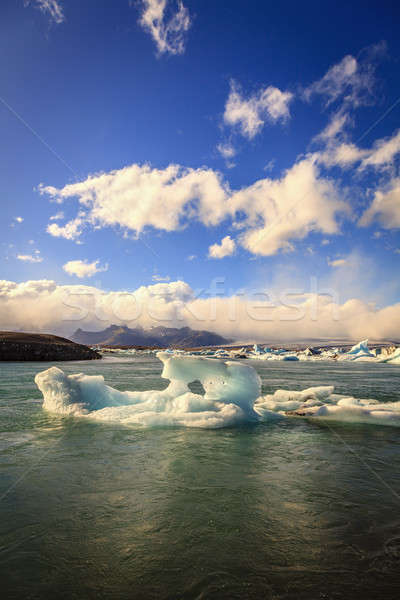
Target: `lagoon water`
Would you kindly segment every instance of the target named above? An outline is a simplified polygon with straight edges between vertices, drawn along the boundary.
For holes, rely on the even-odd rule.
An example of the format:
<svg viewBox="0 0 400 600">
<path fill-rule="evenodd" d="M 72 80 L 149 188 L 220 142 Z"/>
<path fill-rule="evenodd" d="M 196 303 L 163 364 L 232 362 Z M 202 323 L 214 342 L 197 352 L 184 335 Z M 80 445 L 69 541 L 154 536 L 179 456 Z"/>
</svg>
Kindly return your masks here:
<svg viewBox="0 0 400 600">
<path fill-rule="evenodd" d="M 36 373 L 52 365 L 41 363 L 0 363 L 0 581 L 4 599 L 102 598 L 138 599 L 235 599 L 395 599 L 400 592 L 400 427 L 304 420 L 295 418 L 216 430 L 176 428 L 137 428 L 51 414 L 42 410 L 42 398 L 33 381 Z M 335 385 L 335 391 L 361 398 L 374 398 L 383 402 L 400 400 L 400 366 L 356 363 L 299 363 L 251 361 L 263 381 L 263 394 L 279 389 L 299 390 L 316 385 Z M 68 373 L 103 374 L 107 383 L 120 390 L 163 389 L 168 383 L 160 378 L 161 364 L 157 357 L 148 356 L 56 365 Z"/>
</svg>

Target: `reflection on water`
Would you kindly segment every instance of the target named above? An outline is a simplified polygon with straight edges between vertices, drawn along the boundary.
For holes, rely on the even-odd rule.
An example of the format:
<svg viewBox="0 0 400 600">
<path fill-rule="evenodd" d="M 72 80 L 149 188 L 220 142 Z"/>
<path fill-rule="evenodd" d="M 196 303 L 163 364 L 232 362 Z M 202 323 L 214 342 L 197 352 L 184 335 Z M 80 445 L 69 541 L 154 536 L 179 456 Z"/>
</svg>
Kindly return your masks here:
<svg viewBox="0 0 400 600">
<path fill-rule="evenodd" d="M 39 395 L 33 385 L 33 375 L 47 365 L 0 365 L 0 428 L 1 494 L 30 467 L 28 474 L 0 502 L 1 541 L 0 562 L 2 588 L 6 598 L 169 598 L 266 598 L 283 599 L 356 598 L 397 598 L 400 555 L 399 500 L 382 484 L 382 480 L 400 494 L 399 430 L 395 428 L 315 423 L 293 420 L 218 431 L 174 429 L 141 430 L 56 418 L 41 411 Z M 319 384 L 336 384 L 341 392 L 384 400 L 398 399 L 400 368 L 388 368 L 354 365 L 289 365 L 276 363 L 258 366 L 266 393 L 281 387 L 296 389 Z M 139 362 L 87 363 L 62 365 L 67 372 L 104 373 L 107 382 L 123 390 L 166 386 L 159 377 L 160 364 L 149 357 Z M 367 463 L 377 475 L 373 475 L 358 457 Z"/>
</svg>

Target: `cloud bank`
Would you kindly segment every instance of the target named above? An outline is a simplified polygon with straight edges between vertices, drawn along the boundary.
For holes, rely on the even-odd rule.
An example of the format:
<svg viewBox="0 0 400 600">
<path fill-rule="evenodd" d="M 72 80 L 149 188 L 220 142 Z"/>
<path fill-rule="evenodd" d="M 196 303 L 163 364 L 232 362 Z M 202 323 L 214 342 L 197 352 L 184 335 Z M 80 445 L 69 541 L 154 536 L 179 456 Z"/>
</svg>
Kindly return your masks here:
<svg viewBox="0 0 400 600">
<path fill-rule="evenodd" d="M 330 295 L 313 293 L 288 293 L 275 297 L 262 293 L 221 297 L 215 289 L 206 291 L 203 298 L 185 282 L 179 281 L 143 286 L 133 291 L 106 292 L 95 287 L 82 285 L 71 285 L 61 286 L 50 280 L 38 280 L 17 283 L 10 281 L 0 281 L 0 329 L 32 331 L 33 323 L 36 330 L 69 335 L 78 327 L 94 330 L 99 330 L 113 323 L 134 326 L 140 325 L 147 328 L 154 325 L 176 326 L 180 327 L 186 325 L 198 329 L 208 329 L 234 339 L 263 341 L 274 340 L 295 340 L 315 338 L 382 339 L 400 339 L 400 304 L 377 308 L 371 304 L 355 298 L 341 303 Z"/>
</svg>

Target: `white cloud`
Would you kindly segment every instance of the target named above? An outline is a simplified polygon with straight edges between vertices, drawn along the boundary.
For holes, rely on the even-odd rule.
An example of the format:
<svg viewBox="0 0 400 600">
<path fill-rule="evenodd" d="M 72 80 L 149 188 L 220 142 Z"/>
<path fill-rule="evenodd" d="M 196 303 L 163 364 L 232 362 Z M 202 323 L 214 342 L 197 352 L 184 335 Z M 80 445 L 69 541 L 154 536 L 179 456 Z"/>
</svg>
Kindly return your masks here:
<svg viewBox="0 0 400 600">
<path fill-rule="evenodd" d="M 230 201 L 232 211 L 246 214 L 245 219 L 236 225 L 245 229 L 239 240 L 244 247 L 254 254 L 266 256 L 276 254 L 279 250 L 288 251 L 293 250 L 292 240 L 304 239 L 311 231 L 329 234 L 338 233 L 339 229 L 337 218 L 339 214 L 347 212 L 348 208 L 344 201 L 340 199 L 337 191 L 331 180 L 320 177 L 316 163 L 312 157 L 307 157 L 286 171 L 282 178 L 275 180 L 266 178 L 258 181 L 251 186 L 234 193 Z"/>
<path fill-rule="evenodd" d="M 385 188 L 376 190 L 372 203 L 368 209 L 364 212 L 359 222 L 359 226 L 369 226 L 375 219 L 386 229 L 395 229 L 400 228 L 400 176 L 391 180 Z"/>
<path fill-rule="evenodd" d="M 243 96 L 240 89 L 236 83 L 232 80 L 231 85 L 230 93 L 225 106 L 224 119 L 225 123 L 232 126 L 238 126 L 243 136 L 252 139 L 262 130 L 266 121 L 276 123 L 278 120 L 285 121 L 290 118 L 289 105 L 294 95 L 289 92 L 283 92 L 276 87 L 270 86 L 261 89 L 257 92 L 247 98 Z"/>
<path fill-rule="evenodd" d="M 376 141 L 373 147 L 361 164 L 361 169 L 368 167 L 368 166 L 376 168 L 385 167 L 392 164 L 395 157 L 400 151 L 400 130 L 398 130 L 392 137 L 379 140 Z"/>
<path fill-rule="evenodd" d="M 42 13 L 46 14 L 53 23 L 58 24 L 62 23 L 65 19 L 61 2 L 58 0 L 26 0 L 25 5 L 31 4 L 33 3 Z"/>
<path fill-rule="evenodd" d="M 228 235 L 222 239 L 220 244 L 216 243 L 210 246 L 208 256 L 215 259 L 221 259 L 227 256 L 231 256 L 235 252 L 236 246 L 235 241 Z"/>
<path fill-rule="evenodd" d="M 229 159 L 233 158 L 236 154 L 236 150 L 232 144 L 230 143 L 221 143 L 217 145 L 217 149 L 218 151 L 224 159 Z"/>
<path fill-rule="evenodd" d="M 305 99 L 309 100 L 315 94 L 325 96 L 327 105 L 334 101 L 346 91 L 350 91 L 354 86 L 358 85 L 358 71 L 359 67 L 356 59 L 352 55 L 347 55 L 338 63 L 329 68 L 329 69 L 321 79 L 314 82 L 304 90 Z"/>
<path fill-rule="evenodd" d="M 39 186 L 40 192 L 59 202 L 76 197 L 87 212 L 79 212 L 77 217 L 63 226 L 51 222 L 47 229 L 52 235 L 69 239 L 76 239 L 86 224 L 95 227 L 118 226 L 139 235 L 147 226 L 164 231 L 177 231 L 196 219 L 207 227 L 217 225 L 229 218 L 234 220 L 234 226 L 242 231 L 238 241 L 248 250 L 256 254 L 271 255 L 279 251 L 293 249 L 292 240 L 303 239 L 312 231 L 328 234 L 339 233 L 338 215 L 347 210 L 331 180 L 321 177 L 314 156 L 311 155 L 296 163 L 279 179 L 262 179 L 233 193 L 220 174 L 210 169 L 187 169 L 174 164 L 162 169 L 153 169 L 149 166 L 132 165 L 119 170 L 89 176 L 86 180 L 68 185 L 60 189 L 49 186 Z"/>
<path fill-rule="evenodd" d="M 173 231 L 183 226 L 187 219 L 197 218 L 206 225 L 216 225 L 225 214 L 226 187 L 219 174 L 209 169 L 187 169 L 173 164 L 164 169 L 153 169 L 147 165 L 133 165 L 122 169 L 91 176 L 84 181 L 67 185 L 60 190 L 50 186 L 38 186 L 41 194 L 48 194 L 55 200 L 61 202 L 67 198 L 78 197 L 80 203 L 90 210 L 86 221 L 100 226 L 120 226 L 140 234 L 145 227 L 153 227 L 160 230 Z M 48 232 L 54 235 L 74 239 L 80 235 L 84 217 L 78 214 L 78 218 L 61 227 L 56 224 L 49 225 Z"/>
<path fill-rule="evenodd" d="M 377 140 L 371 148 L 367 149 L 358 147 L 353 143 L 333 141 L 329 141 L 325 149 L 321 152 L 317 154 L 319 162 L 327 167 L 338 166 L 345 168 L 349 167 L 355 163 L 360 162 L 359 170 L 361 171 L 369 167 L 379 170 L 384 170 L 393 165 L 395 158 L 400 152 L 400 129 L 390 137 Z"/>
<path fill-rule="evenodd" d="M 313 96 L 318 95 L 323 97 L 327 106 L 340 99 L 348 107 L 356 107 L 371 104 L 374 100 L 375 77 L 376 59 L 380 58 L 386 51 L 386 44 L 383 42 L 363 49 L 356 60 L 352 55 L 347 55 L 338 63 L 329 68 L 325 74 L 321 79 L 316 81 L 306 88 L 303 93 L 305 99 L 310 100 Z"/>
<path fill-rule="evenodd" d="M 64 212 L 62 211 L 60 211 L 55 214 L 51 216 L 50 217 L 50 221 L 53 221 L 60 220 L 64 219 Z"/>
<path fill-rule="evenodd" d="M 99 260 L 96 260 L 90 263 L 86 261 L 78 260 L 72 260 L 63 265 L 63 270 L 70 275 L 74 275 L 80 278 L 92 277 L 97 273 L 107 271 L 108 269 L 108 264 L 104 265 L 103 267 L 99 266 Z"/>
<path fill-rule="evenodd" d="M 347 259 L 343 258 L 334 259 L 332 260 L 328 258 L 327 261 L 329 266 L 336 268 L 339 267 L 347 266 L 349 263 L 349 261 Z"/>
<path fill-rule="evenodd" d="M 170 277 L 168 276 L 161 276 L 156 274 L 152 276 L 152 280 L 158 282 L 168 282 L 170 281 Z"/>
<path fill-rule="evenodd" d="M 341 133 L 342 133 L 345 127 L 349 123 L 350 119 L 348 114 L 342 111 L 338 111 L 338 112 L 334 114 L 328 124 L 323 130 L 323 131 L 316 136 L 315 140 L 328 141 L 333 139 Z"/>
<path fill-rule="evenodd" d="M 312 338 L 389 339 L 400 338 L 400 304 L 390 305 L 379 309 L 370 303 L 354 298 L 342 303 L 329 296 L 306 293 L 298 294 L 295 301 L 293 297 L 253 295 L 224 297 L 212 295 L 205 298 L 197 298 L 190 286 L 182 281 L 143 286 L 131 292 L 123 291 L 106 292 L 95 287 L 84 285 L 59 286 L 53 281 L 43 280 L 18 283 L 10 281 L 0 281 L 0 329 L 31 331 L 33 322 L 37 330 L 69 335 L 78 327 L 91 330 L 99 330 L 113 323 L 147 327 L 154 325 L 179 326 L 187 325 L 195 329 L 207 329 L 235 339 L 260 341 L 277 340 L 295 340 Z"/>
<path fill-rule="evenodd" d="M 37 263 L 43 262 L 43 258 L 39 256 L 39 251 L 35 251 L 35 255 L 29 255 L 21 254 L 17 255 L 17 259 L 24 262 Z"/>
<path fill-rule="evenodd" d="M 173 54 L 182 54 L 185 49 L 185 35 L 191 25 L 191 20 L 187 9 L 180 0 L 176 2 L 169 0 L 142 0 L 143 8 L 139 23 L 152 37 L 160 54 L 166 53 Z"/>
<path fill-rule="evenodd" d="M 342 168 L 348 168 L 356 162 L 360 161 L 369 154 L 368 150 L 358 148 L 355 144 L 345 142 L 335 145 L 329 145 L 319 156 L 318 161 L 328 167 L 339 166 Z"/>
<path fill-rule="evenodd" d="M 25 220 L 22 217 L 18 216 L 16 218 L 15 216 L 15 221 L 19 223 L 21 223 Z"/>
<path fill-rule="evenodd" d="M 188 261 L 192 261 L 196 259 L 197 257 L 197 255 L 193 254 L 191 256 L 190 254 L 187 258 Z"/>
<path fill-rule="evenodd" d="M 61 226 L 56 223 L 52 223 L 47 226 L 47 232 L 51 235 L 55 237 L 60 237 L 69 240 L 75 240 L 81 235 L 83 226 L 84 224 L 84 220 L 82 216 L 77 216 L 76 218 L 68 222 L 63 226 Z"/>
</svg>

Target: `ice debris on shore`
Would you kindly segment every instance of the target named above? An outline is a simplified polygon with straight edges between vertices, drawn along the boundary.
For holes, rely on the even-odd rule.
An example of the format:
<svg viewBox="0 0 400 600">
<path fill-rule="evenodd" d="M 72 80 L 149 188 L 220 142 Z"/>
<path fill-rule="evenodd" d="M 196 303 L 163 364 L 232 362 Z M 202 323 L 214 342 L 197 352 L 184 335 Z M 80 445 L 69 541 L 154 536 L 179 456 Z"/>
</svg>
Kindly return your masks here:
<svg viewBox="0 0 400 600">
<path fill-rule="evenodd" d="M 328 419 L 364 423 L 377 423 L 387 425 L 400 425 L 400 402 L 380 403 L 372 399 L 359 399 L 334 393 L 333 386 L 314 387 L 301 391 L 276 390 L 274 394 L 261 396 L 261 381 L 254 367 L 237 362 L 225 362 L 199 357 L 175 355 L 166 351 L 156 354 L 163 364 L 162 377 L 171 381 L 165 390 L 133 391 L 121 392 L 105 384 L 103 376 L 89 376 L 82 374 L 66 375 L 60 368 L 52 367 L 36 375 L 35 381 L 44 398 L 43 408 L 64 415 L 73 415 L 108 422 L 115 422 L 125 425 L 141 425 L 146 427 L 163 426 L 177 426 L 215 428 L 296 416 Z M 204 388 L 204 395 L 191 392 L 188 384 L 198 380 Z"/>
</svg>

